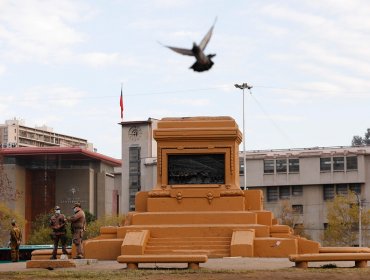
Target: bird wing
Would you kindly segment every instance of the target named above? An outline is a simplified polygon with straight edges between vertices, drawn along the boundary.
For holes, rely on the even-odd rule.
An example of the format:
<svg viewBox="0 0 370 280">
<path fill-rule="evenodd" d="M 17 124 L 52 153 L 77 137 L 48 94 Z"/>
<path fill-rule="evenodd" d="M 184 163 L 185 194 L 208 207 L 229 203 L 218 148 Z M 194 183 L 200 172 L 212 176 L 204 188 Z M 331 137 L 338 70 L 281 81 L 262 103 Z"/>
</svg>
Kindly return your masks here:
<svg viewBox="0 0 370 280">
<path fill-rule="evenodd" d="M 211 38 L 213 31 L 214 26 L 217 20 L 217 16 L 212 26 L 208 32 L 207 33 L 202 40 L 199 45 L 199 47 L 203 52 Z"/>
<path fill-rule="evenodd" d="M 166 46 L 164 46 L 176 52 L 181 54 L 190 56 L 194 56 L 193 52 L 191 51 L 193 50 L 181 48 Z"/>
<path fill-rule="evenodd" d="M 194 56 L 194 55 L 191 49 L 188 49 L 173 47 L 165 45 L 158 41 L 159 44 L 172 50 L 176 52 L 181 54 L 190 56 Z"/>
</svg>

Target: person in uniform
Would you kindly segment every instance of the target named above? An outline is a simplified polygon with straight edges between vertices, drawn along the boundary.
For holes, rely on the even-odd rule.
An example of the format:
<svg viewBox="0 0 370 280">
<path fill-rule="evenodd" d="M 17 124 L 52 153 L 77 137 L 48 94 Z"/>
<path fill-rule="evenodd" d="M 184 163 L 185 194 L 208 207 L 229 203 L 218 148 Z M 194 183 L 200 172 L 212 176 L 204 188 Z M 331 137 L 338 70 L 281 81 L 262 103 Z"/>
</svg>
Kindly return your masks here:
<svg viewBox="0 0 370 280">
<path fill-rule="evenodd" d="M 50 226 L 53 231 L 52 234 L 52 238 L 54 242 L 54 246 L 51 258 L 49 259 L 57 259 L 57 253 L 59 242 L 60 241 L 61 241 L 62 249 L 62 253 L 67 255 L 68 253 L 66 249 L 66 240 L 67 242 L 66 233 L 66 223 L 67 221 L 65 215 L 61 214 L 61 210 L 59 206 L 55 206 L 55 213 L 50 219 Z"/>
<path fill-rule="evenodd" d="M 22 233 L 20 229 L 18 227 L 15 221 L 14 220 L 11 222 L 12 228 L 10 231 L 10 239 L 11 257 L 11 261 L 14 262 L 18 262 L 19 260 L 19 249 L 22 239 Z"/>
<path fill-rule="evenodd" d="M 74 214 L 73 216 L 69 217 L 68 221 L 70 221 L 71 222 L 72 240 L 76 247 L 77 254 L 75 258 L 78 259 L 82 259 L 83 255 L 82 240 L 86 225 L 85 214 L 83 210 L 81 208 L 81 204 L 79 203 L 75 203 L 73 208 Z"/>
</svg>

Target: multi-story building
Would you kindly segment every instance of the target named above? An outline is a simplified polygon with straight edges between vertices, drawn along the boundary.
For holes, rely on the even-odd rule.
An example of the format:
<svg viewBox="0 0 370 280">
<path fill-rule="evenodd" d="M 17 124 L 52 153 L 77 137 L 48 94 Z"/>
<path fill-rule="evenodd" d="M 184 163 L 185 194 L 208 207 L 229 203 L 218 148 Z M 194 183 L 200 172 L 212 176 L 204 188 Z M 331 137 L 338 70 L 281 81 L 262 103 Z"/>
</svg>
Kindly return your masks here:
<svg viewBox="0 0 370 280">
<path fill-rule="evenodd" d="M 32 128 L 25 126 L 23 121 L 15 120 L 6 120 L 5 125 L 0 125 L 0 177 L 6 178 L 5 183 L 12 193 L 19 193 L 18 198 L 13 200 L 0 197 L 0 202 L 5 202 L 7 206 L 25 217 L 27 224 L 25 231 L 25 239 L 27 239 L 31 230 L 32 222 L 41 214 L 48 213 L 56 205 L 60 206 L 63 212 L 67 214 L 71 213 L 71 208 L 74 203 L 79 201 L 84 209 L 99 217 L 121 213 L 120 200 L 121 193 L 120 174 L 115 169 L 121 167 L 121 161 L 95 152 L 88 141 L 77 137 L 54 133 L 51 128 L 43 127 Z"/>
<path fill-rule="evenodd" d="M 0 148 L 21 147 L 77 147 L 89 150 L 93 150 L 93 145 L 85 139 L 53 132 L 53 130 L 51 127 L 43 126 L 33 128 L 26 126 L 24 120 L 13 119 L 11 120 L 6 120 L 4 124 L 0 124 Z"/>
<path fill-rule="evenodd" d="M 246 151 L 246 158 L 247 186 L 244 186 L 243 161 L 243 153 L 240 151 L 240 188 L 259 189 L 263 190 L 264 196 L 264 208 L 273 212 L 278 219 L 283 205 L 286 201 L 294 210 L 297 224 L 302 224 L 307 234 L 314 240 L 322 241 L 324 230 L 327 224 L 327 203 L 337 194 L 343 194 L 353 191 L 358 195 L 362 207 L 366 208 L 370 199 L 370 147 L 329 147 L 321 148 L 311 148 L 257 151 Z M 122 204 L 127 211 L 134 209 L 134 196 L 138 190 L 151 190 L 156 182 L 156 143 L 153 138 L 153 131 L 157 126 L 157 120 L 149 119 L 148 121 L 122 122 L 122 192 Z M 367 244 L 364 239 L 363 244 Z"/>
<path fill-rule="evenodd" d="M 291 205 L 296 217 L 296 223 L 303 224 L 306 232 L 315 240 L 321 240 L 327 224 L 326 212 L 327 208 L 327 202 L 332 200 L 336 194 L 346 194 L 353 190 L 364 208 L 370 200 L 370 147 L 331 147 L 317 148 L 258 151 L 250 151 L 246 152 L 247 187 L 262 189 L 264 193 L 264 208 L 273 212 L 277 217 L 281 214 L 283 203 L 287 202 Z M 243 182 L 243 172 L 241 167 L 241 182 Z M 242 152 L 239 157 L 242 158 Z"/>
</svg>

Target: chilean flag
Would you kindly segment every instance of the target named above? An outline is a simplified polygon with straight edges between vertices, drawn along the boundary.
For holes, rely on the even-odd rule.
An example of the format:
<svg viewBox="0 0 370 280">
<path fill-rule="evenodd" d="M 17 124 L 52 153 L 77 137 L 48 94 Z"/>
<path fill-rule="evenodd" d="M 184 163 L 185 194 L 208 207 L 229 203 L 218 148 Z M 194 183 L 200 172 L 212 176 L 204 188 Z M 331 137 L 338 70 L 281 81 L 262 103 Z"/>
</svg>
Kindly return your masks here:
<svg viewBox="0 0 370 280">
<path fill-rule="evenodd" d="M 121 88 L 120 103 L 121 118 L 122 120 L 123 118 L 123 112 L 124 108 L 123 101 L 122 86 Z"/>
</svg>

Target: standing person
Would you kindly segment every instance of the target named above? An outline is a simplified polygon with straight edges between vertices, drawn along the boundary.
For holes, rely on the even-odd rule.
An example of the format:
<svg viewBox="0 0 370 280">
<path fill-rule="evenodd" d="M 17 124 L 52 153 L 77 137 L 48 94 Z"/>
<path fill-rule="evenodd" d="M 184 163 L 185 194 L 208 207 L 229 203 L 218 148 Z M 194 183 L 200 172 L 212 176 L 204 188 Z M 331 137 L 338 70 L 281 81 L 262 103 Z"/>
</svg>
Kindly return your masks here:
<svg viewBox="0 0 370 280">
<path fill-rule="evenodd" d="M 11 257 L 11 261 L 14 262 L 18 262 L 19 260 L 19 249 L 22 239 L 22 233 L 20 229 L 18 227 L 15 221 L 16 220 L 12 220 L 11 225 L 12 225 L 12 229 L 10 231 L 10 237 Z"/>
<path fill-rule="evenodd" d="M 77 253 L 76 258 L 77 259 L 82 259 L 83 257 L 83 252 L 82 243 L 83 233 L 85 230 L 86 223 L 84 211 L 81 208 L 81 204 L 79 203 L 75 203 L 73 208 L 74 214 L 75 215 L 71 216 L 68 220 L 71 222 L 72 240 L 74 245 L 75 243 Z"/>
<path fill-rule="evenodd" d="M 58 248 L 59 240 L 61 241 L 62 249 L 62 253 L 67 255 L 68 253 L 66 249 L 66 222 L 67 222 L 66 218 L 62 213 L 61 215 L 61 210 L 59 206 L 55 206 L 55 214 L 51 217 L 50 222 L 50 227 L 53 229 L 52 236 L 54 242 L 54 246 L 51 259 L 57 259 L 57 252 Z"/>
</svg>

